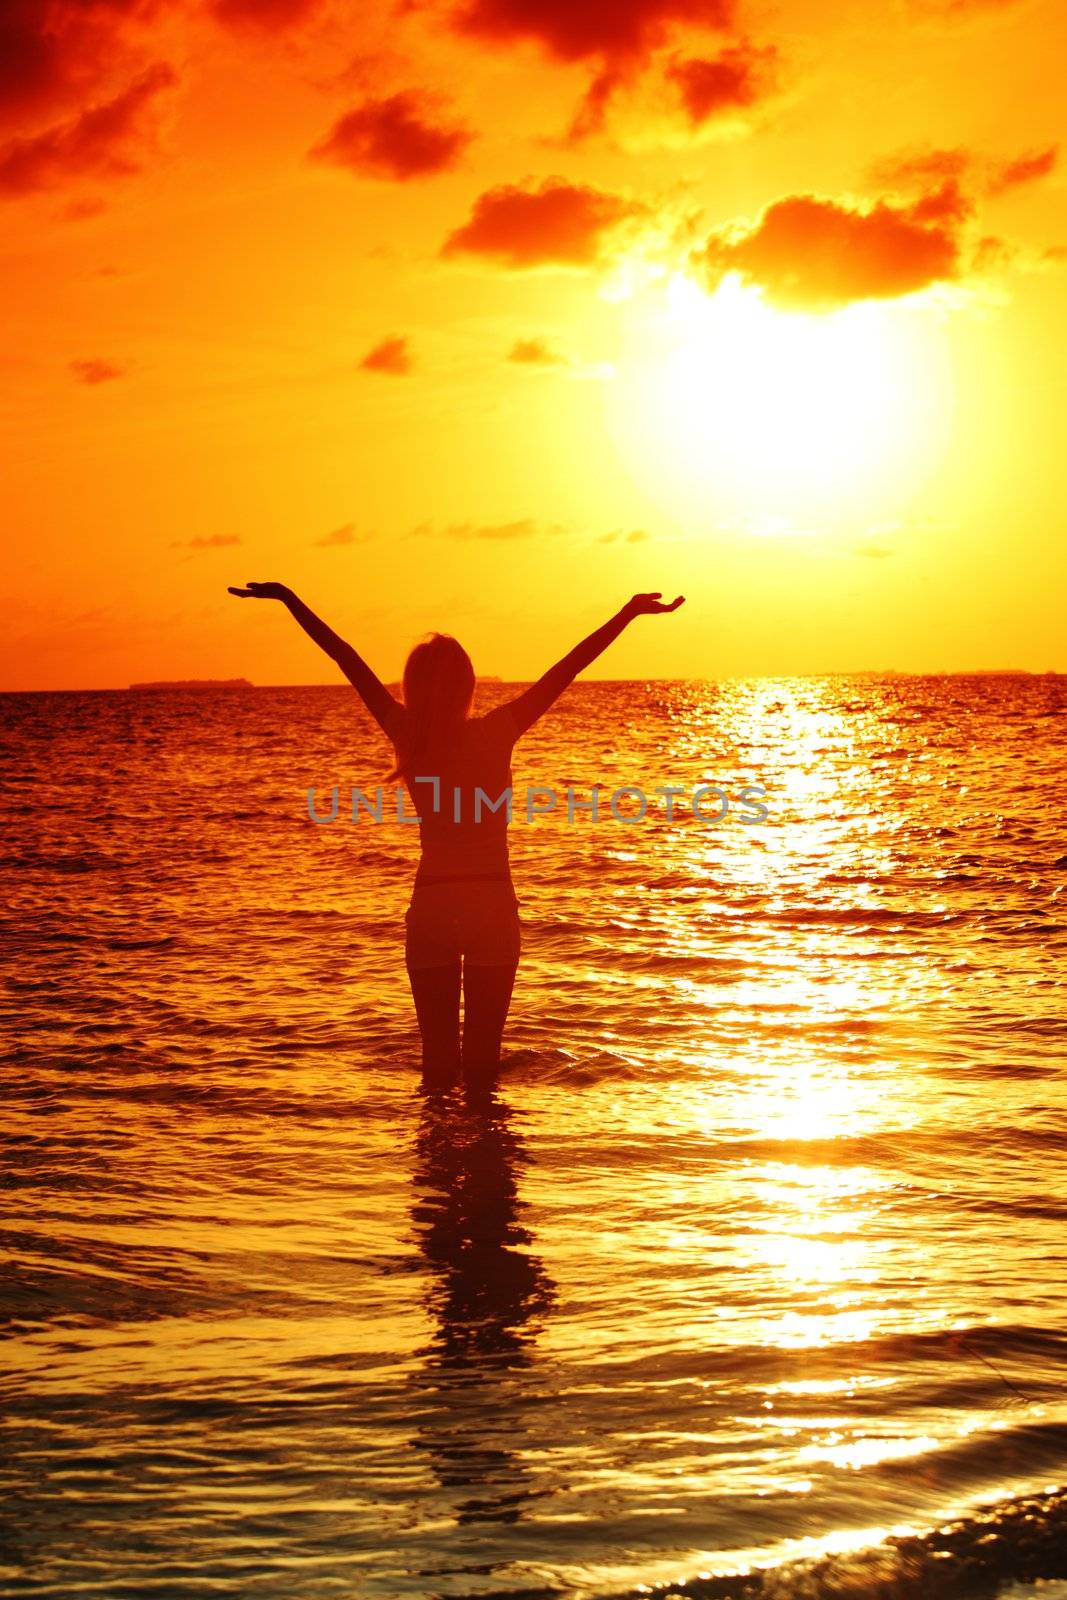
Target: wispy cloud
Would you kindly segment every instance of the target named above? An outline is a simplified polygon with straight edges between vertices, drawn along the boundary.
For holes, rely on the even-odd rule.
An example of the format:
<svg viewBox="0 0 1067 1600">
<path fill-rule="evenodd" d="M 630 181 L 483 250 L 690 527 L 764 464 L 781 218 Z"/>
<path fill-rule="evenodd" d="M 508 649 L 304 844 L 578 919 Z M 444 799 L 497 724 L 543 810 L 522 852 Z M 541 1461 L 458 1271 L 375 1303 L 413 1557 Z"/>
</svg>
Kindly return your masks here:
<svg viewBox="0 0 1067 1600">
<path fill-rule="evenodd" d="M 1060 148 L 1054 144 L 1041 149 L 1023 153 L 1014 158 L 994 164 L 987 178 L 987 193 L 995 196 L 1017 187 L 1048 176 L 1057 166 Z"/>
<path fill-rule="evenodd" d="M 123 376 L 125 369 L 111 361 L 99 357 L 72 360 L 69 364 L 70 370 L 78 381 L 90 387 L 117 380 Z"/>
<path fill-rule="evenodd" d="M 411 530 L 411 537 L 436 537 L 465 540 L 479 540 L 510 541 L 528 539 L 544 535 L 557 535 L 566 532 L 564 525 L 555 523 L 545 523 L 529 517 L 501 523 L 458 522 L 439 527 L 431 522 L 423 522 Z"/>
<path fill-rule="evenodd" d="M 175 549 L 204 550 L 230 548 L 241 545 L 242 541 L 238 535 L 217 534 L 208 536 L 197 536 L 190 540 L 172 542 L 171 547 Z"/>
<path fill-rule="evenodd" d="M 506 359 L 515 364 L 545 367 L 554 367 L 567 366 L 571 363 L 566 355 L 556 350 L 542 336 L 515 340 Z"/>
<path fill-rule="evenodd" d="M 89 220 L 99 216 L 108 210 L 107 204 L 100 196 L 85 196 L 70 200 L 59 213 L 60 219 L 66 222 L 75 222 Z"/>
<path fill-rule="evenodd" d="M 476 540 L 512 542 L 542 538 L 575 537 L 575 530 L 567 524 L 526 517 L 503 522 L 487 523 L 468 521 L 439 525 L 427 520 L 410 530 L 409 537 L 425 537 L 471 541 Z M 643 528 L 617 528 L 591 537 L 596 544 L 637 544 L 651 539 L 651 534 Z"/>
<path fill-rule="evenodd" d="M 323 549 L 349 547 L 358 544 L 366 543 L 370 536 L 367 532 L 357 532 L 354 523 L 347 523 L 334 529 L 313 542 L 313 547 Z"/>
<path fill-rule="evenodd" d="M 376 345 L 364 355 L 359 364 L 360 369 L 369 372 L 393 376 L 409 375 L 413 367 L 413 361 L 407 337 L 401 336 L 389 336 Z"/>
<path fill-rule="evenodd" d="M 994 197 L 1049 176 L 1058 165 L 1059 147 L 1055 143 L 1040 148 L 1023 151 L 1011 157 L 994 157 L 965 146 L 918 148 L 880 161 L 873 166 L 871 175 L 874 181 L 898 187 L 927 190 L 932 186 L 967 183 L 973 188 Z"/>
</svg>

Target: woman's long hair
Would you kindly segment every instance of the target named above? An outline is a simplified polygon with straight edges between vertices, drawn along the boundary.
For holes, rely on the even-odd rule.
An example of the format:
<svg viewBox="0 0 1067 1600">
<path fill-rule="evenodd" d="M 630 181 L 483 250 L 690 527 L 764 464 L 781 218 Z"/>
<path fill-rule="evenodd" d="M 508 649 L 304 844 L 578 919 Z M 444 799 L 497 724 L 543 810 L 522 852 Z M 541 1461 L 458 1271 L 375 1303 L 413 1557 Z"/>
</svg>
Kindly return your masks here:
<svg viewBox="0 0 1067 1600">
<path fill-rule="evenodd" d="M 454 637 L 434 632 L 410 651 L 403 672 L 404 734 L 396 746 L 396 764 L 390 780 L 434 774 L 425 770 L 426 759 L 440 754 L 469 713 L 475 691 L 475 673 L 470 657 Z"/>
</svg>

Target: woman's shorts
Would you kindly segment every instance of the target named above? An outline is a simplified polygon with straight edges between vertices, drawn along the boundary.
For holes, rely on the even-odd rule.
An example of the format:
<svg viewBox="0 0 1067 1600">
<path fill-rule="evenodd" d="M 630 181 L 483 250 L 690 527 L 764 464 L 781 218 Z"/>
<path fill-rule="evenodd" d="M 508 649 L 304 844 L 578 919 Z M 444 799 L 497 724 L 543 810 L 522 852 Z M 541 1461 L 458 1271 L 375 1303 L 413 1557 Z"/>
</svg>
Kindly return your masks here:
<svg viewBox="0 0 1067 1600">
<path fill-rule="evenodd" d="M 521 941 L 518 905 L 512 884 L 505 880 L 416 884 L 406 915 L 406 957 L 408 968 L 428 968 L 455 964 L 464 958 L 470 965 L 515 966 L 519 959 Z"/>
</svg>

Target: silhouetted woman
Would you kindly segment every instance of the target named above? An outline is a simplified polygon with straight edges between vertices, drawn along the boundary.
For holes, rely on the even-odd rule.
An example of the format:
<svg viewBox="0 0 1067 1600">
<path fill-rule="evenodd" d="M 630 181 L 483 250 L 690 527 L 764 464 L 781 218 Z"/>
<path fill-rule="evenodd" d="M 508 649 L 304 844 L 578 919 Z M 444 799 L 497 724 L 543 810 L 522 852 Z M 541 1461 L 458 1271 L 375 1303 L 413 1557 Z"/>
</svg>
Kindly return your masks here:
<svg viewBox="0 0 1067 1600">
<path fill-rule="evenodd" d="M 510 875 L 507 836 L 509 806 L 498 803 L 511 784 L 511 750 L 571 682 L 613 642 L 636 616 L 675 611 L 683 598 L 664 604 L 659 593 L 637 595 L 518 697 L 482 716 L 470 716 L 476 682 L 471 660 L 456 639 L 437 633 L 411 650 L 403 673 L 403 704 L 395 699 L 361 657 L 283 584 L 254 582 L 228 591 L 237 596 L 279 600 L 314 641 L 335 661 L 393 744 L 397 756 L 393 777 L 403 779 L 420 820 L 421 857 L 406 918 L 406 962 L 422 1040 L 426 1077 L 445 1081 L 461 1067 L 467 1079 L 486 1078 L 496 1070 L 520 952 L 518 907 Z M 462 1041 L 460 1027 L 460 990 L 463 995 Z"/>
</svg>

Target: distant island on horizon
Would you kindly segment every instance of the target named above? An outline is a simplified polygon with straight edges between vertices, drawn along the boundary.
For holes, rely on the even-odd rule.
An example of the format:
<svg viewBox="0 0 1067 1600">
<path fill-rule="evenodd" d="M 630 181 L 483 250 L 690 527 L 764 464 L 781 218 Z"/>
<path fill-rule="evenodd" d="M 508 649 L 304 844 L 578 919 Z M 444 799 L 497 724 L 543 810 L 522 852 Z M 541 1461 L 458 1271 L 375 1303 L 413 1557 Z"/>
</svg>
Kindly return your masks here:
<svg viewBox="0 0 1067 1600">
<path fill-rule="evenodd" d="M 254 687 L 250 680 L 245 678 L 219 679 L 193 679 L 148 681 L 129 684 L 130 690 L 191 689 L 246 688 Z"/>
<path fill-rule="evenodd" d="M 611 683 L 702 683 L 726 681 L 801 679 L 934 679 L 1067 678 L 1067 669 L 1053 667 L 1037 669 L 1015 667 L 939 670 L 897 669 L 892 668 L 815 671 L 729 673 L 699 677 L 654 677 L 641 675 L 631 678 L 587 678 L 579 681 L 588 685 Z M 256 684 L 245 678 L 189 679 L 140 681 L 125 685 L 18 688 L 0 687 L 0 696 L 63 694 L 112 694 L 136 691 L 240 689 L 285 690 L 327 690 L 342 692 L 348 687 L 344 682 L 316 683 L 278 683 Z M 477 682 L 489 686 L 526 687 L 532 680 L 485 675 L 478 677 Z M 385 684 L 392 692 L 402 696 L 402 684 L 394 678 Z"/>
</svg>

